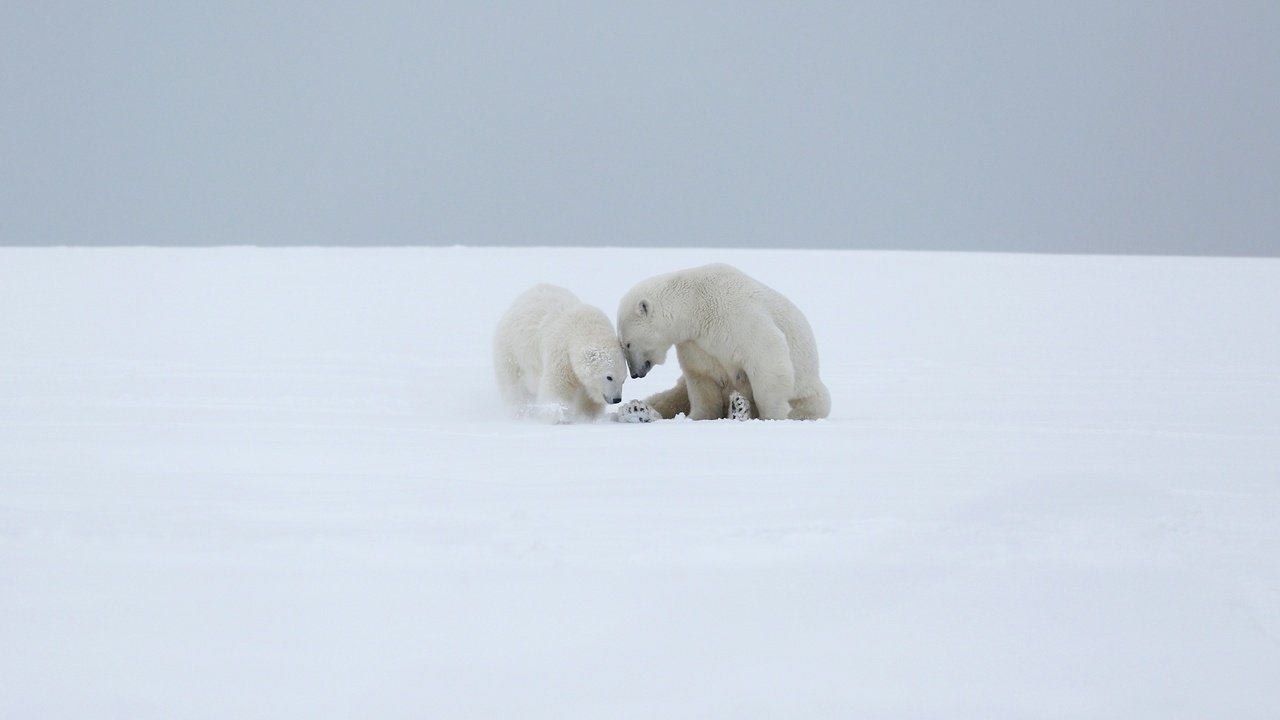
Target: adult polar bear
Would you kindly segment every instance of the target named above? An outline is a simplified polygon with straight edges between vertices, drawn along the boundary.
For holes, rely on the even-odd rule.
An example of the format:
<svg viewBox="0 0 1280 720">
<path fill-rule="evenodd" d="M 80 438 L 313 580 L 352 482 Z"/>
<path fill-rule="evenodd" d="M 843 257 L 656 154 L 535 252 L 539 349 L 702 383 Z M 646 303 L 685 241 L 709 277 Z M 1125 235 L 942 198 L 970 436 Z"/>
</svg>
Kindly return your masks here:
<svg viewBox="0 0 1280 720">
<path fill-rule="evenodd" d="M 500 321 L 494 336 L 494 366 L 500 392 L 508 404 L 525 413 L 532 413 L 549 420 L 594 420 L 604 412 L 606 404 L 620 403 L 626 372 L 626 366 L 618 339 L 608 318 L 600 309 L 583 303 L 569 290 L 549 284 L 539 284 L 519 295 Z"/>
<path fill-rule="evenodd" d="M 633 377 L 644 377 L 653 366 L 664 363 L 668 350 L 674 345 L 683 375 L 675 387 L 644 401 L 665 419 L 684 411 L 693 420 L 746 416 L 748 412 L 762 419 L 817 419 L 829 415 L 831 398 L 819 375 L 819 359 L 812 331 L 801 311 L 782 295 L 727 264 L 713 264 L 657 276 L 636 284 L 621 301 L 618 314 L 619 337 Z"/>
</svg>

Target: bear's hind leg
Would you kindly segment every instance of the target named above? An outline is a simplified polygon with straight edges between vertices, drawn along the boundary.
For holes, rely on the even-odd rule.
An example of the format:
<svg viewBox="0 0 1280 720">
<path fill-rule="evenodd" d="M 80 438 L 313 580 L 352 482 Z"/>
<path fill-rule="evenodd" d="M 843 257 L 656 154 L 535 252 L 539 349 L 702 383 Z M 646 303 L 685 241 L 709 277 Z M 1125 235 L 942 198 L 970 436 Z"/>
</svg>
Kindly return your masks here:
<svg viewBox="0 0 1280 720">
<path fill-rule="evenodd" d="M 700 375 L 686 375 L 690 407 L 689 418 L 695 420 L 721 419 L 726 416 L 726 398 L 720 384 L 708 377 Z"/>
<path fill-rule="evenodd" d="M 533 396 L 528 390 L 520 366 L 514 359 L 507 355 L 499 355 L 495 360 L 495 375 L 500 395 L 506 404 L 512 407 L 519 407 L 527 404 L 533 400 Z"/>
<path fill-rule="evenodd" d="M 690 415 L 690 404 L 686 381 L 682 375 L 673 388 L 650 396 L 644 402 L 662 418 L 670 419 L 680 414 Z"/>
</svg>

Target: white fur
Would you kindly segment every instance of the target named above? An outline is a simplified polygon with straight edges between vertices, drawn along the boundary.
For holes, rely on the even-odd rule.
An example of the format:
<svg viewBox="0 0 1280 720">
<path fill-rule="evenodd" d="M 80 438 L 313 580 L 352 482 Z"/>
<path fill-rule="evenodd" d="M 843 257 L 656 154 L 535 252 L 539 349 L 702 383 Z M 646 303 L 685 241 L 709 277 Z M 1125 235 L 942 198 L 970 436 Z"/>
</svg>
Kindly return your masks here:
<svg viewBox="0 0 1280 720">
<path fill-rule="evenodd" d="M 829 415 L 830 395 L 820 378 L 817 347 L 810 326 L 801 311 L 785 297 L 729 265 L 713 264 L 653 277 L 634 286 L 621 301 L 618 313 L 618 333 L 633 377 L 643 377 L 652 366 L 664 363 L 668 350 L 674 346 L 683 374 L 676 386 L 645 401 L 664 418 L 684 411 L 693 420 L 739 416 L 744 412 L 740 404 L 729 407 L 735 390 L 744 397 L 753 416 L 765 419 L 813 419 Z"/>
<path fill-rule="evenodd" d="M 539 284 L 521 294 L 501 319 L 494 337 L 494 364 L 499 389 L 505 401 L 519 412 L 558 422 L 596 419 L 604 412 L 606 404 L 620 402 L 627 372 L 620 345 L 608 317 L 598 308 L 584 304 L 570 291 L 553 285 Z"/>
</svg>

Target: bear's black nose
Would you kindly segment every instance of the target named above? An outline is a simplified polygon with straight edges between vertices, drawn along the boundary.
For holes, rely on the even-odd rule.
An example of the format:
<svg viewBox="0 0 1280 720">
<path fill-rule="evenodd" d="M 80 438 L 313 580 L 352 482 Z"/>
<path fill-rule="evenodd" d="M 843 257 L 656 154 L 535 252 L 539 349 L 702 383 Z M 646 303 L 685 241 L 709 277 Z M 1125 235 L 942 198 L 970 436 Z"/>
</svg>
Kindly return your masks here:
<svg viewBox="0 0 1280 720">
<path fill-rule="evenodd" d="M 619 397 L 614 397 L 611 401 L 610 400 L 611 404 L 616 404 L 621 402 L 623 398 Z"/>
<path fill-rule="evenodd" d="M 633 372 L 629 375 L 632 379 L 636 379 L 640 376 Z"/>
</svg>

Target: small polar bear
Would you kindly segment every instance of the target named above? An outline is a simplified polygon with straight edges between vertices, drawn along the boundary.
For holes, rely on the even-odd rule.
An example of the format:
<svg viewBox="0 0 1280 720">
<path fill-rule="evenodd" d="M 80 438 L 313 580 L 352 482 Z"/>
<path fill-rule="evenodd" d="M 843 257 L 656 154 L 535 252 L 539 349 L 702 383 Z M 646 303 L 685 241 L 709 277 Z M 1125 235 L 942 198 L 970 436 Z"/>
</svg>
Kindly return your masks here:
<svg viewBox="0 0 1280 720">
<path fill-rule="evenodd" d="M 727 418 L 796 419 L 822 419 L 830 413 L 830 396 L 820 377 L 816 342 L 806 317 L 786 297 L 727 264 L 713 264 L 652 277 L 636 285 L 621 300 L 618 313 L 619 338 L 633 378 L 644 377 L 653 366 L 662 364 L 673 345 L 683 374 L 675 387 L 645 400 L 652 411 L 667 419 L 684 412 L 692 420 Z"/>
<path fill-rule="evenodd" d="M 539 284 L 519 295 L 500 321 L 494 336 L 494 362 L 497 381 L 502 398 L 521 413 L 556 422 L 595 420 L 601 416 L 607 404 L 620 404 L 627 370 L 619 341 L 608 318 L 600 309 L 583 303 L 569 290 L 549 284 Z M 628 411 L 628 419 L 647 421 L 642 409 L 633 408 Z"/>
</svg>

